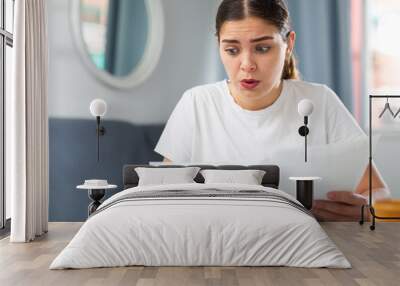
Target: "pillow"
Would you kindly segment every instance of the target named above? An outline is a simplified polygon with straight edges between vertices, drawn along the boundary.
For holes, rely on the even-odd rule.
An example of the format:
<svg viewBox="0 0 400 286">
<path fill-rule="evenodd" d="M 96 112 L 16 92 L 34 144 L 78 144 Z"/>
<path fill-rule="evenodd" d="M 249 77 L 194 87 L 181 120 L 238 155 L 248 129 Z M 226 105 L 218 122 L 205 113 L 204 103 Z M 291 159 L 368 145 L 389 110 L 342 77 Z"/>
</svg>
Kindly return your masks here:
<svg viewBox="0 0 400 286">
<path fill-rule="evenodd" d="M 207 169 L 200 172 L 204 178 L 206 183 L 232 183 L 241 184 L 258 185 L 262 185 L 262 180 L 266 172 L 262 170 L 221 170 Z"/>
<path fill-rule="evenodd" d="M 138 167 L 134 169 L 138 175 L 139 179 L 138 186 L 154 185 L 173 184 L 195 183 L 194 179 L 201 168 L 197 167 L 165 168 L 154 168 Z"/>
</svg>

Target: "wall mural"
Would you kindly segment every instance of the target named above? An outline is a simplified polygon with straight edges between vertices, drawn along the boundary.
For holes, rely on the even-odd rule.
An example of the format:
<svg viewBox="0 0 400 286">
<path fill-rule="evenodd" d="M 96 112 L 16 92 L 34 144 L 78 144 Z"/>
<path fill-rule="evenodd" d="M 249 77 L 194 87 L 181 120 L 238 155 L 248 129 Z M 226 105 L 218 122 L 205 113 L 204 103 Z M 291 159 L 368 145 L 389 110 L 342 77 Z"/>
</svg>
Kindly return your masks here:
<svg viewBox="0 0 400 286">
<path fill-rule="evenodd" d="M 165 1 L 95 0 L 51 0 L 49 4 L 50 75 L 49 83 L 50 197 L 50 221 L 84 221 L 87 216 L 87 207 L 90 201 L 86 192 L 75 188 L 87 179 L 107 179 L 109 183 L 119 185 L 118 189 L 106 193 L 107 197 L 122 189 L 122 164 L 144 164 L 150 161 L 160 161 L 161 157 L 153 151 L 167 119 L 182 94 L 187 88 L 225 78 L 222 67 L 219 62 L 217 45 L 214 36 L 214 15 L 219 1 L 207 0 L 172 1 L 160 8 L 162 13 L 148 3 L 165 3 Z M 314 38 L 315 31 L 307 27 L 315 25 L 315 21 L 323 22 L 331 12 L 325 8 L 327 1 L 312 1 L 313 5 L 303 6 L 297 1 L 288 1 L 292 12 L 295 29 L 298 33 L 297 50 L 304 79 L 324 83 L 334 88 L 326 74 L 337 74 L 328 68 L 337 66 L 326 60 L 331 51 L 317 46 L 310 47 L 309 40 Z M 397 188 L 398 182 L 397 167 L 399 136 L 393 136 L 392 127 L 398 128 L 400 120 L 400 101 L 389 100 L 395 119 L 388 110 L 379 118 L 386 102 L 377 100 L 373 112 L 379 145 L 375 144 L 374 160 L 395 197 L 399 197 Z M 96 98 L 101 98 L 107 101 L 109 109 L 102 123 L 106 130 L 100 141 L 100 161 L 97 162 L 96 119 L 89 114 L 89 103 Z M 154 63 L 150 61 L 146 73 L 138 72 L 148 49 L 154 27 L 148 23 L 155 17 L 164 30 L 155 34 L 160 35 Z M 124 23 L 124 5 L 132 5 L 136 5 L 137 16 L 125 21 L 135 21 L 135 25 Z M 309 21 L 302 21 L 310 13 L 320 18 Z M 319 25 L 318 35 L 330 35 L 321 29 L 330 25 Z M 352 93 L 338 89 L 334 89 L 339 95 L 346 95 Z M 327 36 L 325 40 L 327 48 L 334 39 Z M 121 63 L 122 50 L 135 50 L 125 54 Z M 68 26 L 60 18 L 70 18 Z M 124 27 L 125 31 L 121 33 L 116 27 Z M 136 25 L 143 25 L 142 29 L 135 30 Z M 314 11 L 323 11 L 327 14 L 320 15 Z M 129 40 L 123 35 L 133 35 Z M 324 63 L 316 66 L 315 61 Z M 117 15 L 118 21 L 112 18 Z M 127 24 L 132 29 L 126 29 Z"/>
</svg>

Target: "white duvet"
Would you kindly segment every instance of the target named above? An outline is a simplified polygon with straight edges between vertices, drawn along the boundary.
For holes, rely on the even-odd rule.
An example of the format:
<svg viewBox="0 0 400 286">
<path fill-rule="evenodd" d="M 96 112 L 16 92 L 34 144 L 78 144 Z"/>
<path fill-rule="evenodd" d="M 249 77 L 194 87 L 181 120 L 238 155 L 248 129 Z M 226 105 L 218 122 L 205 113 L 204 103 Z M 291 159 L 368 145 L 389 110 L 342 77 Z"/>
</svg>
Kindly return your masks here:
<svg viewBox="0 0 400 286">
<path fill-rule="evenodd" d="M 135 265 L 156 266 L 278 266 L 351 268 L 350 264 L 313 217 L 288 204 L 254 198 L 237 198 L 233 197 L 219 198 L 208 197 L 158 198 L 122 201 L 118 203 L 111 204 L 116 200 L 133 192 L 178 190 L 202 190 L 206 188 L 215 188 L 228 191 L 249 189 L 273 192 L 298 203 L 293 197 L 279 190 L 260 186 L 221 184 L 181 184 L 133 188 L 122 191 L 107 200 L 98 208 L 103 210 L 89 218 L 72 240 L 50 265 L 50 269 L 103 267 Z"/>
</svg>

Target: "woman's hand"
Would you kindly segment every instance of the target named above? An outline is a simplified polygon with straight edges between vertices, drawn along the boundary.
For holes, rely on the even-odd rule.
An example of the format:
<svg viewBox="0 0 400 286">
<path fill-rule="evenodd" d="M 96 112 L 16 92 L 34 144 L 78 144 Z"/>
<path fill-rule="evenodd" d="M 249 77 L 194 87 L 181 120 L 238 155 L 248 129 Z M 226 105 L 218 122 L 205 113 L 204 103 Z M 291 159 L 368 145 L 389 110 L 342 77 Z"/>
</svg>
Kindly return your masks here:
<svg viewBox="0 0 400 286">
<path fill-rule="evenodd" d="M 327 194 L 328 200 L 314 200 L 313 205 L 312 211 L 316 218 L 320 221 L 356 221 L 360 220 L 361 212 L 361 206 L 369 203 L 366 196 L 349 191 L 332 191 Z M 368 208 L 364 208 L 364 219 L 369 219 L 369 212 Z"/>
<path fill-rule="evenodd" d="M 366 190 L 361 194 L 349 191 L 332 191 L 327 194 L 328 200 L 314 200 L 312 211 L 318 221 L 357 221 L 361 219 L 361 206 L 369 204 L 368 199 L 369 192 Z M 383 188 L 372 188 L 373 196 L 373 201 L 383 200 L 391 197 L 391 194 L 388 188 L 383 187 Z M 365 206 L 364 211 L 364 220 L 369 220 L 371 216 L 369 209 Z"/>
</svg>

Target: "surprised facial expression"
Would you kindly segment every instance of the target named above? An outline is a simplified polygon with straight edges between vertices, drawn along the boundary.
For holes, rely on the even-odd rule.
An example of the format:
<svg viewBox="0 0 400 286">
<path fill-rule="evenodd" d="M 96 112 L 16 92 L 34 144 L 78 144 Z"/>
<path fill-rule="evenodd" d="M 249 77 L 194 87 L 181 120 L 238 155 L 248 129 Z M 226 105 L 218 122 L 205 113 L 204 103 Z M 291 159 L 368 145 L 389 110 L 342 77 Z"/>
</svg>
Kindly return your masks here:
<svg viewBox="0 0 400 286">
<path fill-rule="evenodd" d="M 232 21 L 228 21 L 223 24 L 220 30 L 219 37 L 219 50 L 221 59 L 230 80 L 230 85 L 234 92 L 246 97 L 257 98 L 264 96 L 274 88 L 280 84 L 285 60 L 290 50 L 287 41 L 284 40 L 277 27 L 260 18 L 252 17 L 248 17 L 242 20 Z"/>
</svg>

